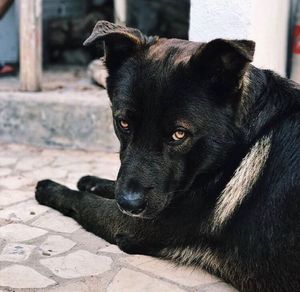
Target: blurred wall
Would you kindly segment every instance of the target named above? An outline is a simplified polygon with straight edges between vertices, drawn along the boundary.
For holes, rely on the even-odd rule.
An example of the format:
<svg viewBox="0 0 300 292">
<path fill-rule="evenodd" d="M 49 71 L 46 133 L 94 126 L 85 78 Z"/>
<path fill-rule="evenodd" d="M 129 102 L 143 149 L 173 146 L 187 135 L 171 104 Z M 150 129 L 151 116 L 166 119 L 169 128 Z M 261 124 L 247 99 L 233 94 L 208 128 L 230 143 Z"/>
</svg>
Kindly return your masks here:
<svg viewBox="0 0 300 292">
<path fill-rule="evenodd" d="M 188 39 L 190 11 L 190 0 L 140 0 L 127 0 L 126 25 L 137 28 L 147 35 L 157 35 L 161 37 L 173 38 Z M 115 4 L 125 0 L 115 0 Z"/>
<path fill-rule="evenodd" d="M 43 20 L 47 20 L 51 18 L 63 17 L 78 16 L 82 16 L 85 12 L 86 4 L 84 0 L 43 0 Z"/>
<path fill-rule="evenodd" d="M 15 20 L 15 7 L 13 4 L 9 9 L 5 15 L 0 21 L 0 64 L 3 63 L 10 62 L 12 63 L 17 62 L 18 58 L 18 38 L 17 31 L 18 33 L 17 23 Z"/>
<path fill-rule="evenodd" d="M 0 64 L 3 63 L 9 62 L 13 63 L 18 62 L 18 57 L 19 52 L 18 47 L 18 13 L 16 7 L 16 1 L 10 8 L 5 15 L 0 21 Z M 86 1 L 82 0 L 43 0 L 43 18 L 44 22 L 51 18 L 63 17 L 76 16 L 80 16 L 85 13 Z"/>
<path fill-rule="evenodd" d="M 289 4 L 289 0 L 200 0 L 191 0 L 191 14 L 189 38 L 194 41 L 203 41 L 205 42 L 218 37 L 237 39 L 245 38 L 254 40 L 257 44 L 256 52 L 253 64 L 259 67 L 272 69 L 281 74 L 286 76 L 287 41 Z"/>
</svg>

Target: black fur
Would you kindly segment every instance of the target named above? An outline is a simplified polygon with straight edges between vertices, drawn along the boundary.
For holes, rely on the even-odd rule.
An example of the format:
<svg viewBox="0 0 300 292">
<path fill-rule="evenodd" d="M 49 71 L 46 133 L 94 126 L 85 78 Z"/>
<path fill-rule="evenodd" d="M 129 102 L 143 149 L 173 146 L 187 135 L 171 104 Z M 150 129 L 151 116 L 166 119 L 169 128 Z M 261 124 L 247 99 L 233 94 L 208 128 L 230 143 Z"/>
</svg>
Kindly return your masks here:
<svg viewBox="0 0 300 292">
<path fill-rule="evenodd" d="M 300 88 L 294 83 L 277 75 L 273 72 L 259 69 L 250 65 L 254 51 L 254 43 L 249 41 L 215 40 L 207 44 L 202 44 L 174 39 L 148 39 L 139 32 L 104 22 L 99 22 L 87 44 L 101 38 L 105 42 L 109 75 L 107 86 L 112 105 L 115 130 L 121 144 L 120 154 L 121 166 L 116 183 L 90 176 L 82 178 L 78 183 L 79 192 L 70 190 L 51 181 L 42 181 L 37 184 L 36 197 L 41 204 L 50 206 L 75 219 L 87 229 L 111 242 L 116 243 L 126 252 L 146 254 L 172 260 L 178 263 L 201 267 L 225 280 L 241 291 L 300 291 L 300 96 Z M 212 216 L 219 197 L 243 159 L 257 141 L 266 136 L 270 137 L 270 149 L 267 160 L 254 185 L 247 192 L 243 201 L 223 225 L 214 230 Z M 136 217 L 122 213 L 117 205 L 128 193 L 140 196 L 146 203 L 145 209 Z M 185 139 L 178 141 L 172 140 L 172 134 L 178 129 L 186 134 Z M 129 125 L 128 129 L 121 129 L 120 121 L 125 121 Z"/>
</svg>

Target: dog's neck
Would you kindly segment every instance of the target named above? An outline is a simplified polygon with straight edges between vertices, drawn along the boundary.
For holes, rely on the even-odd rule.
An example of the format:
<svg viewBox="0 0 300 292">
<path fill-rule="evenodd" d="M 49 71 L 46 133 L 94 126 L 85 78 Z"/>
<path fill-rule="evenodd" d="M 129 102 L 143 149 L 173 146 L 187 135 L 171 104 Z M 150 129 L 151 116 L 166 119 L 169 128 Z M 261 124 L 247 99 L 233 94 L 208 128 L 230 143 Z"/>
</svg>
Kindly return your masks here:
<svg viewBox="0 0 300 292">
<path fill-rule="evenodd" d="M 294 90 L 291 90 L 290 81 L 281 77 L 270 71 L 262 70 L 251 66 L 249 70 L 244 90 L 244 95 L 239 110 L 239 126 L 242 137 L 239 141 L 238 145 L 233 146 L 222 166 L 213 173 L 207 174 L 197 174 L 186 194 L 190 196 L 189 204 L 185 207 L 185 201 L 175 202 L 173 207 L 180 206 L 180 210 L 188 210 L 203 218 L 203 231 L 221 230 L 223 226 L 234 213 L 237 207 L 243 203 L 245 197 L 250 193 L 252 188 L 265 166 L 272 143 L 272 134 L 270 125 L 274 126 L 276 122 L 279 123 L 286 115 L 298 110 L 300 105 L 297 96 L 300 96 L 300 88 L 295 84 L 293 84 Z M 289 91 L 284 89 L 289 87 Z M 173 209 L 178 212 L 178 208 Z"/>
<path fill-rule="evenodd" d="M 286 114 L 290 114 L 291 110 L 299 110 L 299 102 L 296 97 L 300 95 L 300 88 L 294 85 L 294 90 L 291 90 L 290 81 L 281 77 L 270 71 L 263 70 L 250 66 L 246 82 L 238 114 L 239 116 L 239 126 L 241 133 L 243 139 L 239 139 L 239 144 L 234 146 L 223 163 L 221 168 L 214 173 L 207 175 L 198 174 L 195 179 L 190 191 L 199 195 L 193 197 L 195 206 L 200 206 L 204 195 L 206 200 L 205 205 L 208 211 L 214 208 L 218 199 L 219 208 L 215 211 L 220 223 L 228 221 L 227 219 L 235 209 L 235 203 L 241 204 L 245 195 L 249 192 L 257 179 L 257 170 L 263 169 L 269 153 L 271 142 L 271 127 L 280 122 Z M 222 198 L 227 198 L 229 192 L 235 196 L 230 200 L 220 199 L 220 194 L 223 194 Z M 232 190 L 232 186 L 238 186 L 239 190 Z M 285 91 L 285 87 L 290 89 Z M 253 171 L 247 171 L 252 168 Z"/>
<path fill-rule="evenodd" d="M 249 73 L 244 95 L 241 102 L 240 113 L 242 117 L 240 120 L 242 129 L 244 133 L 246 154 L 242 158 L 231 176 L 218 196 L 213 211 L 213 215 L 211 219 L 212 229 L 214 231 L 222 230 L 227 221 L 232 217 L 235 211 L 243 202 L 245 198 L 251 194 L 251 190 L 262 173 L 269 155 L 272 143 L 272 129 L 277 123 L 281 123 L 283 119 L 294 111 L 299 111 L 299 103 L 300 89 L 298 85 L 288 80 L 281 77 L 270 71 L 262 70 L 252 67 Z M 291 85 L 293 85 L 294 90 L 291 90 Z"/>
<path fill-rule="evenodd" d="M 214 210 L 212 218 L 212 228 L 214 231 L 222 228 L 226 223 L 231 218 L 235 211 L 243 202 L 246 197 L 249 196 L 253 187 L 262 173 L 269 155 L 272 143 L 272 132 L 271 132 L 257 141 L 252 147 L 236 169 L 232 177 L 226 185 L 218 197 Z"/>
</svg>

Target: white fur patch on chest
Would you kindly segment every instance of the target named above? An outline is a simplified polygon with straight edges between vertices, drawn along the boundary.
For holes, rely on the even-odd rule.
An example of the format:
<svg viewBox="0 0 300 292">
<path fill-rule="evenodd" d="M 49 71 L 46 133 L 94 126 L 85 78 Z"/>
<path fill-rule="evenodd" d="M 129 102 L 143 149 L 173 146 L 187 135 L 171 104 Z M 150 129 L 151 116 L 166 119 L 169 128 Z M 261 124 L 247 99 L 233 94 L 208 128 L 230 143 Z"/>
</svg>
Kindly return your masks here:
<svg viewBox="0 0 300 292">
<path fill-rule="evenodd" d="M 259 178 L 262 172 L 270 153 L 271 145 L 272 133 L 257 141 L 255 145 L 250 150 L 241 162 L 239 166 L 235 171 L 233 176 L 219 196 L 214 210 L 212 222 L 212 231 L 221 229 L 227 221 L 231 218 L 235 211 L 242 203 L 245 198 Z"/>
</svg>

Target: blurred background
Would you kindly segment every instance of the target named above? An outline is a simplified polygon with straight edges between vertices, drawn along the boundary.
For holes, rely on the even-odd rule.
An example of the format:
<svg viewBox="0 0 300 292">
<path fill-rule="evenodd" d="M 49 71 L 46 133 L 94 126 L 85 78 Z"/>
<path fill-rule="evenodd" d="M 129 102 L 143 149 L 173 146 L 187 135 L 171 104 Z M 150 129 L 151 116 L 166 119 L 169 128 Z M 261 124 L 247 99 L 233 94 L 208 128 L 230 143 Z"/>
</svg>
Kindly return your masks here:
<svg viewBox="0 0 300 292">
<path fill-rule="evenodd" d="M 103 54 L 102 44 L 86 48 L 82 44 L 98 20 L 106 20 L 138 28 L 147 35 L 158 35 L 162 37 L 189 39 L 193 41 L 205 42 L 219 37 L 237 39 L 251 39 L 257 42 L 254 65 L 273 70 L 300 83 L 300 0 L 138 0 L 0 0 L 0 125 L 0 142 L 26 143 L 44 147 L 77 148 L 96 150 L 114 151 L 118 148 L 111 124 L 109 104 L 105 89 L 106 71 L 100 58 Z"/>
<path fill-rule="evenodd" d="M 153 35 L 153 34 L 165 37 L 188 38 L 190 4 L 188 0 L 176 1 L 169 0 L 165 1 L 136 1 L 130 0 L 126 1 L 100 0 L 45 0 L 41 2 L 43 39 L 42 43 L 43 49 L 43 62 L 46 67 L 53 64 L 68 65 L 86 65 L 92 60 L 99 57 L 102 53 L 101 46 L 84 48 L 82 45 L 83 41 L 88 37 L 97 21 L 102 20 L 114 21 L 141 29 L 146 34 Z M 18 65 L 19 61 L 19 22 L 20 12 L 18 0 L 14 1 L 10 0 L 0 0 L 7 5 L 2 5 L 0 16 L 2 16 L 0 23 L 0 60 L 1 64 L 10 63 Z"/>
</svg>

